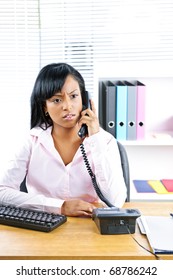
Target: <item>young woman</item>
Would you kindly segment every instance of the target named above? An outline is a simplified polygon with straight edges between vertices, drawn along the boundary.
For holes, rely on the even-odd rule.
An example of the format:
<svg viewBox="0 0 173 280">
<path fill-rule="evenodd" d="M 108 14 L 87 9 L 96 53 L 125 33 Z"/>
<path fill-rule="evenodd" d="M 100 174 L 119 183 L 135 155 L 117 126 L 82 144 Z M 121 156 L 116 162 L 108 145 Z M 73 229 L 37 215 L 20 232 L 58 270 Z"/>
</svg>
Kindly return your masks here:
<svg viewBox="0 0 173 280">
<path fill-rule="evenodd" d="M 31 128 L 28 137 L 15 156 L 10 162 L 6 172 L 0 176 L 0 203 L 5 203 L 32 209 L 63 214 L 69 216 L 81 216 L 79 215 L 91 216 L 95 203 L 99 202 L 100 200 L 94 188 L 79 145 L 83 143 L 90 166 L 96 177 L 97 182 L 104 197 L 117 207 L 121 207 L 125 201 L 126 197 L 126 188 L 123 176 L 118 148 L 116 140 L 112 135 L 105 131 L 99 126 L 99 122 L 93 101 L 90 100 L 91 109 L 83 107 L 86 92 L 84 79 L 78 71 L 68 64 L 62 63 L 46 65 L 39 73 L 34 86 L 31 97 Z M 78 132 L 82 125 L 86 124 L 88 129 L 88 134 L 83 138 L 79 137 Z M 26 175 L 26 182 L 27 192 L 20 192 L 20 185 Z"/>
</svg>

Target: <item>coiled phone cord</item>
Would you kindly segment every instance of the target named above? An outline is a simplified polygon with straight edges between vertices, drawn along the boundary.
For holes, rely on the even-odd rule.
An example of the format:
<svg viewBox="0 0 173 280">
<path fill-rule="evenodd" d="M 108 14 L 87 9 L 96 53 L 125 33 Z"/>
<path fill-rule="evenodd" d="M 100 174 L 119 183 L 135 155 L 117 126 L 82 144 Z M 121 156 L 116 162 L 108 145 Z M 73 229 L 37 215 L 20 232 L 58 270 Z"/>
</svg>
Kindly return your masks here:
<svg viewBox="0 0 173 280">
<path fill-rule="evenodd" d="M 80 147 L 84 161 L 86 167 L 91 178 L 93 186 L 96 192 L 99 197 L 108 207 L 111 207 L 118 208 L 113 205 L 105 198 L 100 189 L 97 183 L 95 174 L 93 172 L 91 168 L 85 151 L 83 143 L 79 145 L 81 146 Z M 154 253 L 150 250 L 149 250 L 139 243 L 136 238 L 134 238 L 129 229 L 128 223 L 126 226 L 128 232 L 137 244 L 145 250 L 155 256 L 157 260 L 161 259 L 158 255 Z"/>
<path fill-rule="evenodd" d="M 115 209 L 115 206 L 110 203 L 104 196 L 101 191 L 97 183 L 95 174 L 93 172 L 90 166 L 90 164 L 87 157 L 83 143 L 81 143 L 80 146 L 81 151 L 84 161 L 85 165 L 90 176 L 92 181 L 93 186 L 97 194 L 102 201 L 106 203 L 105 204 L 109 207 L 114 207 Z"/>
</svg>

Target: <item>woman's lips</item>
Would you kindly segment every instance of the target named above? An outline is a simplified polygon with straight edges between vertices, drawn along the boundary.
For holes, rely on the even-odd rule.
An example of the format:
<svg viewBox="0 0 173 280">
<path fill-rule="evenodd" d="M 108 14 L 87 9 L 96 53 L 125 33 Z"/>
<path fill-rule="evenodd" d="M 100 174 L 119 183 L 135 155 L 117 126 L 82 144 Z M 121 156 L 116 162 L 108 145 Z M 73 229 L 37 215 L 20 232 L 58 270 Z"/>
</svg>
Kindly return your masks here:
<svg viewBox="0 0 173 280">
<path fill-rule="evenodd" d="M 63 119 L 70 120 L 72 120 L 75 116 L 75 114 L 65 114 L 67 115 L 63 116 Z"/>
</svg>

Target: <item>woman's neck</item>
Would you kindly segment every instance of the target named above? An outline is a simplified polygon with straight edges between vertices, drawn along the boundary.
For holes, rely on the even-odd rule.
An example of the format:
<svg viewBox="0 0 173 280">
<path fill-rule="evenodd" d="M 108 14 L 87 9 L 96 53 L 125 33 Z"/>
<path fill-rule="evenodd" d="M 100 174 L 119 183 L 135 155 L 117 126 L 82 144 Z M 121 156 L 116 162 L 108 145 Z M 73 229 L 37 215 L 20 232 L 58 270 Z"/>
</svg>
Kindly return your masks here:
<svg viewBox="0 0 173 280">
<path fill-rule="evenodd" d="M 71 128 L 63 128 L 58 126 L 57 128 L 57 126 L 53 126 L 52 131 L 52 137 L 56 139 L 62 140 L 63 141 L 69 139 L 73 139 L 74 141 L 74 139 L 78 140 L 80 139 L 78 135 L 79 126 L 78 128 L 78 126 Z"/>
<path fill-rule="evenodd" d="M 54 145 L 56 149 L 60 155 L 65 165 L 69 164 L 73 159 L 79 147 L 82 142 L 82 139 L 78 136 L 77 132 L 77 126 L 76 128 L 70 129 L 52 129 L 52 135 L 54 143 Z"/>
</svg>

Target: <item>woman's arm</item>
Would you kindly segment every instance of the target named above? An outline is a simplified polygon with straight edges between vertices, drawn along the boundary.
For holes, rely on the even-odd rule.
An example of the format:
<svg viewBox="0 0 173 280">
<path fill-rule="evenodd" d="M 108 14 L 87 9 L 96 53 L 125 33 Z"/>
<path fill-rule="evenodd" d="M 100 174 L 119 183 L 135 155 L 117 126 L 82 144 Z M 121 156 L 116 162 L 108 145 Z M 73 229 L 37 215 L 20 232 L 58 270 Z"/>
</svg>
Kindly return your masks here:
<svg viewBox="0 0 173 280">
<path fill-rule="evenodd" d="M 32 138 L 30 135 L 25 142 L 21 145 L 19 147 L 8 163 L 7 167 L 4 167 L 4 171 L 0 175 L 0 203 L 5 204 L 11 204 L 22 207 L 44 211 L 59 213 L 61 212 L 61 207 L 64 202 L 64 200 L 47 197 L 43 194 L 33 194 L 22 192 L 20 190 L 20 185 L 27 172 L 28 167 L 30 160 L 31 153 L 32 147 Z"/>
</svg>

